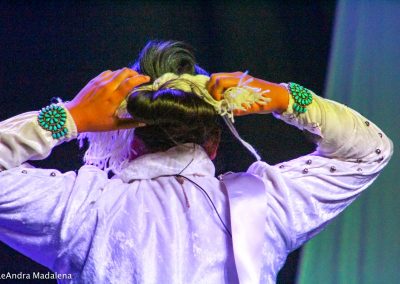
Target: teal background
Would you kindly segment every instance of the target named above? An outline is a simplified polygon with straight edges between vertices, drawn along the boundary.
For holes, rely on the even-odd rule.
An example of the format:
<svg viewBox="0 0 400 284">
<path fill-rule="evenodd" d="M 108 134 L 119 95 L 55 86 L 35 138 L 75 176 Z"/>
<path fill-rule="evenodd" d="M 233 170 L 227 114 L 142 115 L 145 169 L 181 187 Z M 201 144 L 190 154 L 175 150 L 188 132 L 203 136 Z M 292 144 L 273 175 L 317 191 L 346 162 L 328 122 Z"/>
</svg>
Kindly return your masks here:
<svg viewBox="0 0 400 284">
<path fill-rule="evenodd" d="M 394 156 L 385 171 L 368 190 L 322 233 L 303 247 L 297 283 L 302 284 L 322 283 L 327 284 L 386 283 L 400 283 L 400 195 L 398 182 L 400 165 L 399 153 L 400 115 L 399 97 L 400 81 L 400 1 L 360 1 L 340 0 L 337 5 L 332 47 L 331 52 L 325 93 L 326 97 L 343 103 L 357 110 L 379 126 L 394 141 Z"/>
</svg>

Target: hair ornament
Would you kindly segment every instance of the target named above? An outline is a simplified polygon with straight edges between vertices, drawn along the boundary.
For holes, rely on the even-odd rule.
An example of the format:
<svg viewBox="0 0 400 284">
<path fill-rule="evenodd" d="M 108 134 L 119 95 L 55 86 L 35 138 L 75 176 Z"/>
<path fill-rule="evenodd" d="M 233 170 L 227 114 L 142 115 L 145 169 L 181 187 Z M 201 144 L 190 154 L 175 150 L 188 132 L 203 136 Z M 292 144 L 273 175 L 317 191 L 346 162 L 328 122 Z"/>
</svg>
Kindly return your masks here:
<svg viewBox="0 0 400 284">
<path fill-rule="evenodd" d="M 151 91 L 157 91 L 163 87 L 180 90 L 186 92 L 191 92 L 202 98 L 204 101 L 213 106 L 217 113 L 222 116 L 227 116 L 234 123 L 234 116 L 233 112 L 236 110 L 245 110 L 255 103 L 265 105 L 272 100 L 263 96 L 263 94 L 268 93 L 269 89 L 261 92 L 261 89 L 248 86 L 254 80 L 251 77 L 244 81 L 244 79 L 248 72 L 246 71 L 241 77 L 237 86 L 229 88 L 224 92 L 221 100 L 215 100 L 207 89 L 207 84 L 210 79 L 210 77 L 203 75 L 195 75 L 185 74 L 179 75 L 172 73 L 166 73 L 157 79 L 151 84 L 138 87 L 133 92 L 144 90 Z M 124 109 L 126 109 L 126 100 L 120 107 L 119 114 L 125 113 Z"/>
<path fill-rule="evenodd" d="M 245 72 L 240 79 L 238 85 L 227 89 L 224 93 L 221 100 L 215 100 L 207 89 L 207 84 L 210 79 L 210 76 L 185 74 L 179 75 L 172 73 L 165 73 L 151 84 L 143 85 L 134 89 L 132 93 L 142 90 L 157 91 L 162 88 L 181 90 L 195 94 L 214 107 L 217 113 L 221 115 L 231 132 L 252 154 L 258 160 L 262 159 L 251 144 L 242 139 L 234 126 L 234 110 L 243 110 L 255 103 L 262 104 L 266 104 L 272 100 L 262 95 L 270 91 L 268 90 L 261 92 L 261 89 L 248 86 L 254 78 L 245 79 L 247 72 Z M 130 146 L 134 139 L 134 129 L 121 129 L 119 130 L 104 132 L 91 132 L 79 134 L 78 138 L 81 148 L 85 139 L 89 140 L 89 146 L 84 156 L 85 163 L 95 166 L 106 171 L 112 171 L 118 174 L 129 162 L 129 158 L 133 150 Z M 127 100 L 124 100 L 121 104 L 116 113 L 119 117 L 124 118 L 131 117 L 127 110 Z"/>
<path fill-rule="evenodd" d="M 207 89 L 207 84 L 211 78 L 204 75 L 195 75 L 185 74 L 179 75 L 172 73 L 166 73 L 157 79 L 151 84 L 138 87 L 133 92 L 144 90 L 153 91 L 157 91 L 161 88 L 165 87 L 171 89 L 175 89 L 193 93 L 202 98 L 204 101 L 213 106 L 217 113 L 222 116 L 224 120 L 231 132 L 252 154 L 258 161 L 262 159 L 251 144 L 242 139 L 233 124 L 234 120 L 234 110 L 245 110 L 253 104 L 256 103 L 265 105 L 272 100 L 263 96 L 263 94 L 268 93 L 270 90 L 261 91 L 261 89 L 248 86 L 253 80 L 252 76 L 246 80 L 244 80 L 248 72 L 246 70 L 241 77 L 237 86 L 229 88 L 224 92 L 221 100 L 214 99 Z M 122 113 L 127 112 L 122 109 L 127 107 L 125 101 L 119 112 Z"/>
</svg>

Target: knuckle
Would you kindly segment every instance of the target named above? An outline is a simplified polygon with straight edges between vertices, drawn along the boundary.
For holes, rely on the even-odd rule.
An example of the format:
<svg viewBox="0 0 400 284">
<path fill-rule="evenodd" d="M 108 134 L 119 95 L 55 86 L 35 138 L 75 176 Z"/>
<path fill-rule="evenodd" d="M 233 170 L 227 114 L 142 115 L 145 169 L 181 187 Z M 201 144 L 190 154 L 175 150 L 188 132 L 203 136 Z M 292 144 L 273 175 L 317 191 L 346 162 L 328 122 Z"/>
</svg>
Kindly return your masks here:
<svg viewBox="0 0 400 284">
<path fill-rule="evenodd" d="M 132 83 L 135 84 L 141 84 L 147 82 L 147 79 L 144 77 L 139 77 L 134 80 L 132 80 Z"/>
<path fill-rule="evenodd" d="M 122 73 L 125 74 L 129 74 L 133 72 L 132 70 L 126 67 L 125 66 L 122 70 Z"/>
<path fill-rule="evenodd" d="M 105 82 L 99 82 L 97 86 L 99 88 L 104 89 L 108 89 L 109 88 L 109 84 Z"/>
<path fill-rule="evenodd" d="M 144 78 L 143 77 L 139 75 L 134 75 L 136 76 L 132 76 L 125 79 L 124 82 L 126 82 L 132 84 L 136 82 L 140 81 Z"/>
<path fill-rule="evenodd" d="M 218 79 L 217 77 L 216 83 L 216 87 L 219 87 L 220 88 L 225 86 L 229 81 L 229 77 L 219 77 Z"/>
<path fill-rule="evenodd" d="M 97 87 L 101 85 L 101 81 L 97 80 L 91 80 L 93 81 L 92 84 Z"/>
<path fill-rule="evenodd" d="M 138 80 L 136 79 L 137 80 L 133 79 L 129 79 L 125 80 L 121 85 L 121 88 L 131 88 L 138 84 Z"/>
</svg>

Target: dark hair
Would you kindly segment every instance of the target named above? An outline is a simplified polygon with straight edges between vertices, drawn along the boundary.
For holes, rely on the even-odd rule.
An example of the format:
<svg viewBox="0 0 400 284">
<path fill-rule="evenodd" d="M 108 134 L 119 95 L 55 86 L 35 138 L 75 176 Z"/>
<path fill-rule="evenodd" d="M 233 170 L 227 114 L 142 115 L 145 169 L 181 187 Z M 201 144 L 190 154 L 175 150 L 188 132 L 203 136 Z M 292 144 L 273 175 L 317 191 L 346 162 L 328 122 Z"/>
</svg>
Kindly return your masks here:
<svg viewBox="0 0 400 284">
<path fill-rule="evenodd" d="M 183 74 L 189 74 L 193 75 L 196 74 L 209 75 L 206 71 L 196 64 L 196 61 L 193 52 L 193 48 L 189 45 L 180 41 L 149 41 L 141 51 L 138 58 L 131 68 L 139 73 L 150 76 L 153 81 L 166 73 Z"/>
<path fill-rule="evenodd" d="M 153 152 L 164 151 L 174 146 L 186 143 L 195 143 L 201 145 L 210 155 L 213 147 L 218 145 L 221 130 L 218 121 L 219 117 L 213 107 L 192 92 L 186 92 L 168 88 L 168 82 L 155 91 L 138 91 L 131 94 L 128 100 L 127 110 L 134 118 L 146 123 L 148 126 L 135 129 L 135 135 L 143 141 L 148 151 Z M 191 48 L 183 42 L 171 41 L 150 41 L 141 52 L 138 59 L 132 68 L 142 74 L 150 76 L 153 81 L 165 73 L 186 74 L 208 74 L 195 63 L 195 59 Z"/>
</svg>

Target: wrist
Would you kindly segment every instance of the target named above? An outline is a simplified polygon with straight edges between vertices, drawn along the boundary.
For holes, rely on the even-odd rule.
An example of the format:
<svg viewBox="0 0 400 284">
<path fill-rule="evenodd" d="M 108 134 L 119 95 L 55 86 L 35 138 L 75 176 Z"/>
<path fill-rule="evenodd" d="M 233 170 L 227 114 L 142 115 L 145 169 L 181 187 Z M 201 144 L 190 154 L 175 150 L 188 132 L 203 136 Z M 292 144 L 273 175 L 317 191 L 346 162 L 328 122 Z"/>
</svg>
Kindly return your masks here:
<svg viewBox="0 0 400 284">
<path fill-rule="evenodd" d="M 84 129 L 84 128 L 80 114 L 80 113 L 75 107 L 71 106 L 71 102 L 67 103 L 63 106 L 69 111 L 70 116 L 74 123 L 76 127 L 76 129 L 78 133 L 85 132 Z"/>
<path fill-rule="evenodd" d="M 60 98 L 57 103 L 53 103 L 47 106 L 42 108 L 37 114 L 37 125 L 41 128 L 46 132 L 48 136 L 55 140 L 62 141 L 68 141 L 77 137 L 77 130 L 76 125 L 72 116 L 68 108 L 62 103 Z"/>
<path fill-rule="evenodd" d="M 289 103 L 289 100 L 290 94 L 286 87 L 280 85 L 279 88 L 279 93 L 277 97 L 277 106 L 274 112 L 280 114 L 281 114 L 287 111 Z"/>
<path fill-rule="evenodd" d="M 282 113 L 286 111 L 288 107 L 289 103 L 289 98 L 290 94 L 286 87 L 279 84 L 274 83 L 258 79 L 260 85 L 258 86 L 263 90 L 269 90 L 268 95 L 271 99 L 271 100 L 268 104 L 268 106 L 270 110 L 270 112 L 277 113 Z"/>
</svg>

